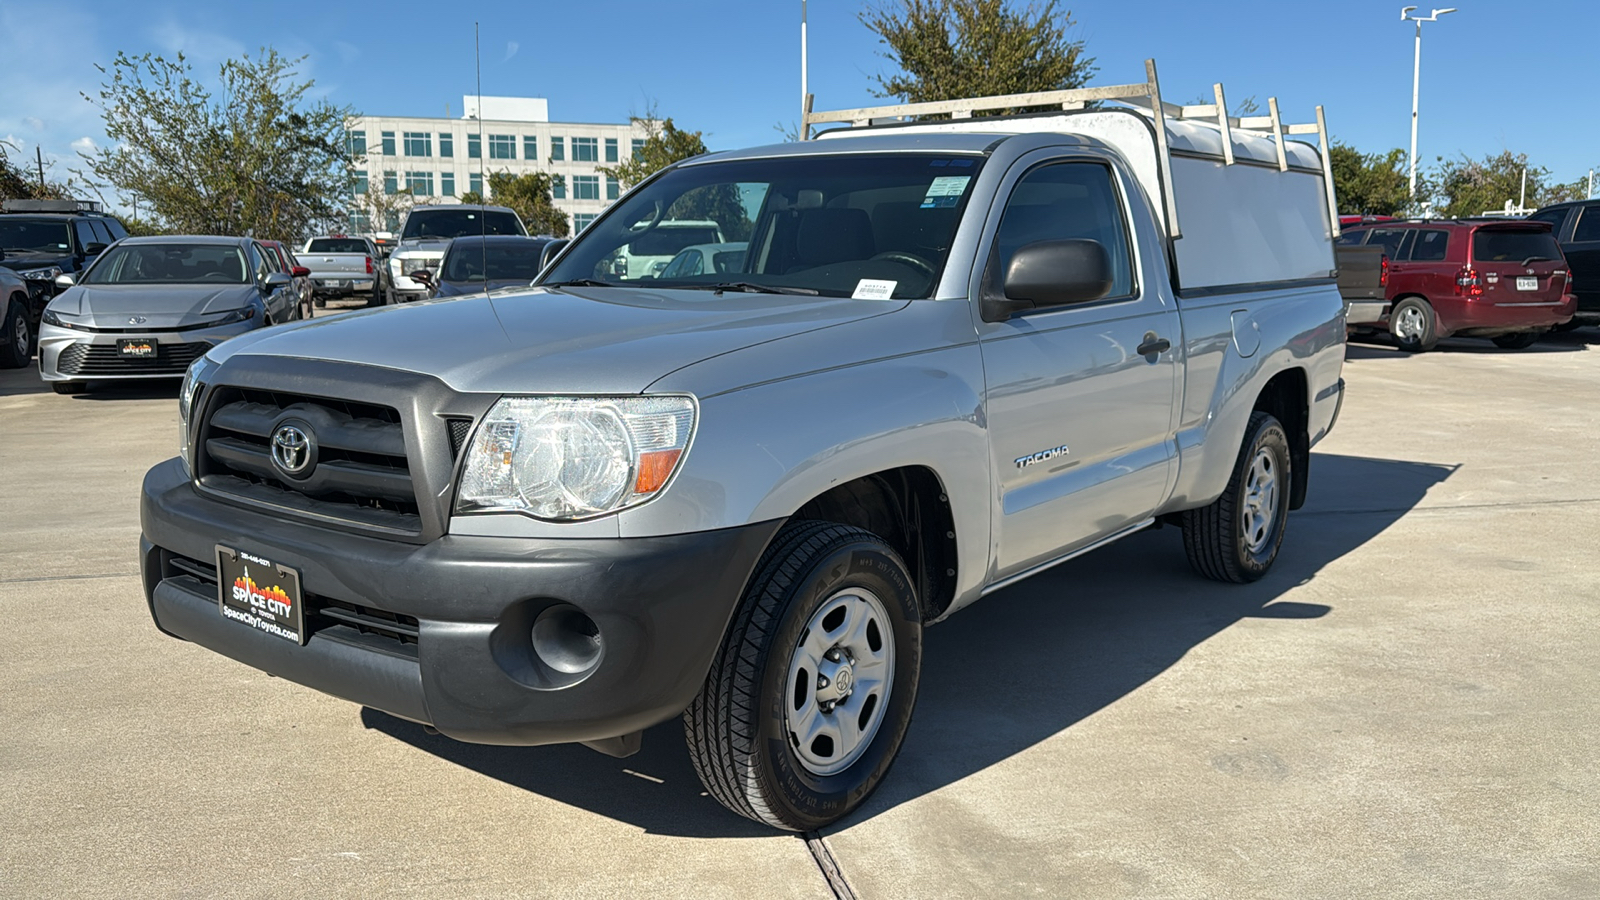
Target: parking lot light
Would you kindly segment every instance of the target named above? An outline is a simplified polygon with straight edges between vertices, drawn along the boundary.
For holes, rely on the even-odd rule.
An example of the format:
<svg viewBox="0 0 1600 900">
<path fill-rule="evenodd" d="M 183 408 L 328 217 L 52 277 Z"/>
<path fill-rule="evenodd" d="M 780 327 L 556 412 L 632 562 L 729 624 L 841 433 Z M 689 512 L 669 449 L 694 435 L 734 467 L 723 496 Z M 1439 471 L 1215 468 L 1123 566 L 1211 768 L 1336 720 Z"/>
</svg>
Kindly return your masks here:
<svg viewBox="0 0 1600 900">
<path fill-rule="evenodd" d="M 1410 165 L 1409 176 L 1409 195 L 1415 204 L 1417 160 L 1418 104 L 1420 76 L 1421 23 L 1437 21 L 1439 16 L 1457 11 L 1456 8 L 1433 9 L 1427 18 L 1411 14 L 1417 7 L 1407 6 L 1402 9 L 1401 20 L 1416 22 L 1415 39 L 1413 93 L 1413 105 L 1411 123 Z"/>
</svg>

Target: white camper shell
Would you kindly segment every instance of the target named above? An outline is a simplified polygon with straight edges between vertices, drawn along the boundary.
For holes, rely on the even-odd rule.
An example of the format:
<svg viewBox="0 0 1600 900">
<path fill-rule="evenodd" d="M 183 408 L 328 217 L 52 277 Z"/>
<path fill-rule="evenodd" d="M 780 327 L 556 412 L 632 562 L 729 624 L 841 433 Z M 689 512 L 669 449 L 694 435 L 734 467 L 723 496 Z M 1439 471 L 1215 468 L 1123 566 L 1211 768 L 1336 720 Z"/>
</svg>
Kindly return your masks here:
<svg viewBox="0 0 1600 900">
<path fill-rule="evenodd" d="M 1331 279 L 1337 272 L 1332 240 L 1338 236 L 1338 216 L 1331 171 L 1327 163 L 1327 134 L 1322 106 L 1317 106 L 1315 124 L 1283 125 L 1275 97 L 1268 100 L 1269 116 L 1228 117 L 1222 84 L 1214 85 L 1215 104 L 1179 106 L 1161 101 L 1154 60 L 1146 60 L 1147 83 L 1075 90 L 822 112 L 805 111 L 802 135 L 810 140 L 813 126 L 846 122 L 852 127 L 817 133 L 817 139 L 848 137 L 881 128 L 909 131 L 1011 134 L 1056 133 L 1082 136 L 1119 152 L 1158 212 L 1174 265 L 1174 288 L 1181 293 L 1222 292 L 1241 286 Z M 1062 112 L 974 118 L 974 112 L 1044 106 L 1061 106 Z M 1289 137 L 1316 134 L 1317 147 Z M 1110 101 L 1122 106 L 1086 109 L 1086 104 Z M 948 115 L 948 119 L 917 121 L 915 116 Z"/>
</svg>

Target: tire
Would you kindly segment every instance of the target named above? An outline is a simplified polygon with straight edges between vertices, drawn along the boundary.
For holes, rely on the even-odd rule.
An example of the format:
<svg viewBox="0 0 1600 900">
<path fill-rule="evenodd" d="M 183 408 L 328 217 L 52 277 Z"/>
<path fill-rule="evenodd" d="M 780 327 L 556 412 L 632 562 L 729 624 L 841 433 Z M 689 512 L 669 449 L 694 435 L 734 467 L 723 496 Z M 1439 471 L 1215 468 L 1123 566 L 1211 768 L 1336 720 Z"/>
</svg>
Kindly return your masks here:
<svg viewBox="0 0 1600 900">
<path fill-rule="evenodd" d="M 1188 560 L 1196 572 L 1212 580 L 1235 583 L 1249 583 L 1265 575 L 1275 561 L 1285 532 L 1293 473 L 1289 439 L 1280 422 L 1267 412 L 1253 412 L 1238 459 L 1223 494 L 1209 506 L 1182 512 L 1182 529 Z"/>
<path fill-rule="evenodd" d="M 1401 348 L 1409 352 L 1424 352 L 1434 349 L 1439 339 L 1437 332 L 1437 318 L 1430 304 L 1418 297 L 1407 297 L 1396 303 L 1390 314 L 1389 320 L 1390 334 Z"/>
<path fill-rule="evenodd" d="M 325 297 L 319 297 L 314 298 L 313 303 L 314 307 L 320 309 L 325 308 L 327 301 Z"/>
<path fill-rule="evenodd" d="M 903 561 L 881 538 L 860 528 L 801 519 L 783 526 L 758 564 L 701 691 L 684 714 L 689 756 L 708 793 L 735 813 L 782 830 L 805 831 L 831 824 L 857 808 L 879 785 L 895 759 L 910 722 L 919 679 L 922 644 L 921 617 L 914 584 Z M 812 739 L 804 745 L 791 731 L 808 727 Z"/>
<path fill-rule="evenodd" d="M 4 320 L 0 322 L 0 368 L 23 368 L 31 362 L 33 342 L 26 305 L 14 299 L 4 304 Z"/>
<path fill-rule="evenodd" d="M 49 383 L 56 394 L 67 395 L 80 394 L 85 392 L 87 388 L 86 382 L 70 381 L 59 381 Z"/>
<path fill-rule="evenodd" d="M 1494 336 L 1492 340 L 1497 347 L 1510 350 L 1526 349 L 1534 344 L 1543 336 L 1544 332 L 1534 331 L 1518 332 Z"/>
</svg>

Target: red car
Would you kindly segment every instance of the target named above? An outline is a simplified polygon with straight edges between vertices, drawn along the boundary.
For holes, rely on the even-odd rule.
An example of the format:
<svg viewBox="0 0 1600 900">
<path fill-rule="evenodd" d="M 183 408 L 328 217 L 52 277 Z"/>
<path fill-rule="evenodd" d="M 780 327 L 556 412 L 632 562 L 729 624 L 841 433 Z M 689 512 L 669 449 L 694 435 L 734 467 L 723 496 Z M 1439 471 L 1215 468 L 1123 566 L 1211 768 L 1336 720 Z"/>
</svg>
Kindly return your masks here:
<svg viewBox="0 0 1600 900">
<path fill-rule="evenodd" d="M 1391 261 L 1386 294 L 1392 305 L 1389 315 L 1374 327 L 1386 328 L 1401 348 L 1414 352 L 1432 349 L 1439 339 L 1453 335 L 1489 338 L 1505 349 L 1525 349 L 1554 327 L 1570 321 L 1576 309 L 1568 267 L 1548 223 L 1522 220 L 1455 219 L 1447 220 L 1408 220 L 1349 227 L 1336 241 L 1341 245 L 1383 245 Z"/>
</svg>

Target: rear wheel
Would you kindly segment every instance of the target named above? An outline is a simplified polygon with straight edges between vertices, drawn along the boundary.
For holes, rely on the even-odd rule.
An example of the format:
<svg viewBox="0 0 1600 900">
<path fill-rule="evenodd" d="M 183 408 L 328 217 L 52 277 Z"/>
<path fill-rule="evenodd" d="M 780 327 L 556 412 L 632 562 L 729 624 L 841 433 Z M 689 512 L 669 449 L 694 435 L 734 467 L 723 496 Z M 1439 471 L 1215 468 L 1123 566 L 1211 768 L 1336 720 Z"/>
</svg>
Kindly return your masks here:
<svg viewBox="0 0 1600 900">
<path fill-rule="evenodd" d="M 1495 345 L 1503 349 L 1524 349 L 1530 347 L 1543 336 L 1543 332 L 1532 331 L 1528 332 L 1519 332 L 1494 336 L 1492 340 Z"/>
<path fill-rule="evenodd" d="M 1292 470 L 1288 437 L 1279 421 L 1267 412 L 1253 412 L 1238 459 L 1223 494 L 1209 506 L 1182 513 L 1182 530 L 1188 559 L 1197 573 L 1218 581 L 1245 583 L 1257 580 L 1270 569 L 1281 546 L 1287 519 Z"/>
<path fill-rule="evenodd" d="M 894 760 L 908 728 L 919 680 L 922 634 L 920 612 L 911 578 L 899 556 L 880 537 L 858 528 L 825 522 L 795 521 L 782 528 L 757 567 L 702 690 L 684 714 L 690 759 L 708 792 L 732 811 L 780 829 L 802 831 L 825 826 L 852 812 L 879 785 Z"/>
<path fill-rule="evenodd" d="M 20 368 L 29 365 L 33 345 L 26 307 L 23 303 L 17 300 L 9 300 L 4 307 L 4 320 L 0 324 L 0 368 Z"/>
<path fill-rule="evenodd" d="M 1390 332 L 1399 346 L 1410 352 L 1421 352 L 1433 349 L 1438 341 L 1436 316 L 1430 304 L 1420 298 L 1408 297 L 1395 304 L 1390 315 Z"/>
</svg>

